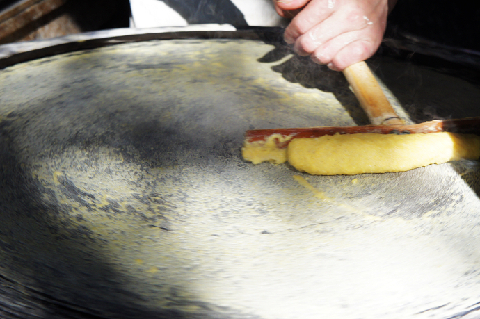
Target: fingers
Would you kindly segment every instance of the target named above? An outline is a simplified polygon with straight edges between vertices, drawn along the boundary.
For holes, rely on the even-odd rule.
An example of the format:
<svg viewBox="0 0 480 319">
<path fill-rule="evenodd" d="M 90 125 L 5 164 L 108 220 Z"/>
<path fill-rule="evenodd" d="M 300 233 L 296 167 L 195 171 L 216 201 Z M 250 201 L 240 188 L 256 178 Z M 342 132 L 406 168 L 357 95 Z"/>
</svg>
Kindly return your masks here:
<svg viewBox="0 0 480 319">
<path fill-rule="evenodd" d="M 337 52 L 329 61 L 320 63 L 321 64 L 326 64 L 331 69 L 335 71 L 343 71 L 347 67 L 355 63 L 365 60 L 371 56 L 375 52 L 376 46 L 372 45 L 372 43 L 367 40 L 357 40 L 357 41 L 350 43 L 346 45 Z M 311 57 L 315 61 L 316 57 Z"/>
<path fill-rule="evenodd" d="M 275 6 L 282 10 L 294 10 L 303 8 L 310 0 L 274 0 L 275 4 Z"/>
<path fill-rule="evenodd" d="M 274 6 L 276 11 L 281 17 L 289 19 L 293 19 L 302 9 L 310 0 L 273 0 L 274 2 Z"/>
<path fill-rule="evenodd" d="M 334 57 L 329 61 L 325 61 L 325 62 L 331 70 L 342 71 L 347 67 L 353 64 L 370 58 L 377 50 L 381 42 L 383 35 L 383 30 L 379 30 L 377 32 L 373 31 L 365 32 L 361 35 L 357 36 L 353 42 L 345 42 L 345 45 L 335 52 L 330 55 Z M 338 39 L 340 43 L 341 39 Z"/>
<path fill-rule="evenodd" d="M 357 39 L 362 36 L 357 32 L 350 32 L 341 35 L 332 41 L 328 41 L 314 50 L 311 54 L 311 57 L 314 62 L 321 64 L 328 64 L 332 62 L 332 61 L 339 52 L 352 44 L 352 43 L 361 41 Z M 368 37 L 364 36 L 362 40 L 367 41 Z"/>
<path fill-rule="evenodd" d="M 388 0 L 306 0 L 306 6 L 295 17 L 285 31 L 285 41 L 294 45 L 294 50 L 300 55 L 310 55 L 315 62 L 328 65 L 335 70 L 341 70 L 352 64 L 368 58 L 374 54 L 381 42 L 385 28 L 388 11 Z M 305 2 L 304 0 L 290 0 L 290 9 L 295 4 L 300 4 Z M 276 3 L 279 8 L 284 8 L 285 4 Z"/>
<path fill-rule="evenodd" d="M 279 7 L 275 5 L 275 9 L 278 15 L 279 14 L 281 17 L 289 19 L 293 19 L 301 10 L 302 9 L 290 10 L 283 10 L 279 8 Z"/>
<path fill-rule="evenodd" d="M 334 70 L 340 71 L 352 64 L 367 59 L 373 55 L 379 46 L 382 40 L 385 26 L 379 23 L 376 25 L 369 25 L 368 27 L 358 30 L 343 33 L 330 39 L 316 48 L 310 54 L 313 61 L 320 64 L 325 64 Z"/>
<path fill-rule="evenodd" d="M 317 25 L 321 24 L 325 20 L 331 15 L 335 12 L 333 8 L 329 8 L 329 4 L 331 0 L 314 0 L 307 3 L 305 7 L 300 11 L 290 23 L 288 27 L 286 28 L 284 36 L 286 43 L 293 44 L 301 36 L 307 33 L 311 29 Z"/>
<path fill-rule="evenodd" d="M 350 32 L 356 32 L 356 31 L 371 27 L 372 23 L 367 17 L 363 10 L 360 10 L 355 8 L 335 12 L 320 23 L 314 26 L 295 39 L 294 50 L 300 55 L 308 55 L 324 43 L 334 38 Z M 354 40 L 353 38 L 350 42 Z"/>
</svg>

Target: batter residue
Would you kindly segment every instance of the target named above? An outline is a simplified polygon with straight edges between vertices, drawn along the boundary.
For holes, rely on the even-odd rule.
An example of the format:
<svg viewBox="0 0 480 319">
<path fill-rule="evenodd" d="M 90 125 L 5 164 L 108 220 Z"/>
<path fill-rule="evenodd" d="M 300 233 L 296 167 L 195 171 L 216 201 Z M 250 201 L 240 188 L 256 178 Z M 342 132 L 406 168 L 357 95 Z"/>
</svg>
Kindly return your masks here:
<svg viewBox="0 0 480 319">
<path fill-rule="evenodd" d="M 286 151 L 277 149 L 273 137 L 262 144 L 250 145 L 245 145 L 242 151 L 244 158 L 256 164 L 265 161 L 276 163 L 288 162 L 297 169 L 311 174 L 324 175 L 397 172 L 405 171 L 432 164 L 437 164 L 464 159 L 472 159 L 476 160 L 480 158 L 480 137 L 475 135 L 442 132 L 425 134 L 421 133 L 404 135 L 388 134 L 366 133 L 325 136 L 317 138 L 300 138 L 294 139 L 290 142 Z"/>
</svg>

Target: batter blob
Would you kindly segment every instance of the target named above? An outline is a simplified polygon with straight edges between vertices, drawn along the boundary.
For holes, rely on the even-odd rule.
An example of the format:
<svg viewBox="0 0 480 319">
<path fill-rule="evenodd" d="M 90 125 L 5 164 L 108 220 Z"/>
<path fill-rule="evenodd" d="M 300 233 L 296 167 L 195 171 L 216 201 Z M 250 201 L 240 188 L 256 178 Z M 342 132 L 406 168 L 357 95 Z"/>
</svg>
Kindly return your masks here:
<svg viewBox="0 0 480 319">
<path fill-rule="evenodd" d="M 476 160 L 480 158 L 480 137 L 475 135 L 442 132 L 426 134 L 422 133 L 401 135 L 391 134 L 364 133 L 327 136 L 316 138 L 298 138 L 291 141 L 286 150 L 274 150 L 274 139 L 264 142 L 264 148 L 259 142 L 253 147 L 247 144 L 242 148 L 243 158 L 256 164 L 265 161 L 280 163 L 287 161 L 298 170 L 317 175 L 327 175 L 373 173 L 398 172 L 405 171 L 432 164 L 439 164 L 451 161 L 466 159 Z M 279 151 L 284 151 L 284 157 L 278 155 Z"/>
<path fill-rule="evenodd" d="M 277 142 L 283 142 L 287 141 L 291 139 L 291 137 L 285 137 L 280 134 L 273 134 L 267 138 L 266 141 L 260 141 L 256 142 L 248 143 L 242 148 L 242 155 L 244 159 L 253 163 L 254 164 L 258 164 L 264 162 L 270 162 L 275 164 L 279 164 L 283 163 L 287 161 L 287 149 L 285 148 L 282 149 L 277 147 Z"/>
</svg>

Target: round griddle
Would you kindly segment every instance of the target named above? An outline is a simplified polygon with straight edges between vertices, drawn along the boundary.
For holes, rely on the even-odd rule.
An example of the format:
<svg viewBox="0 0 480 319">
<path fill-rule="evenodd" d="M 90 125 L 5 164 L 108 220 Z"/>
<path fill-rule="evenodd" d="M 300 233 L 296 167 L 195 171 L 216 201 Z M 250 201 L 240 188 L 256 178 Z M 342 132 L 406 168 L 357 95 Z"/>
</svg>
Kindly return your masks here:
<svg viewBox="0 0 480 319">
<path fill-rule="evenodd" d="M 6 67 L 0 71 L 0 313 L 3 318 L 348 318 L 475 318 L 480 315 L 480 164 L 474 160 L 428 166 L 407 172 L 350 176 L 313 176 L 296 171 L 287 165 L 253 164 L 242 161 L 240 151 L 245 130 L 256 128 L 365 125 L 367 121 L 341 73 L 336 73 L 291 54 L 274 32 L 249 30 L 234 32 L 205 32 L 132 35 L 127 38 L 73 42 L 15 54 L 1 61 Z M 480 87 L 464 79 L 405 61 L 378 55 L 368 63 L 385 86 L 397 112 L 409 121 L 479 116 Z"/>
</svg>

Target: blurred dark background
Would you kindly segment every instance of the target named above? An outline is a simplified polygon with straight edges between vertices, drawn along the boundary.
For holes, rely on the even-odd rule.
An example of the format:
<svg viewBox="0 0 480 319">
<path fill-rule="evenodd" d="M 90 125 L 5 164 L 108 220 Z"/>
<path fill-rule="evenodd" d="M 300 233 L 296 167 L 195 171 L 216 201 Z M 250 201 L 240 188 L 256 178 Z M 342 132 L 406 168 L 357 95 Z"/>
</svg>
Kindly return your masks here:
<svg viewBox="0 0 480 319">
<path fill-rule="evenodd" d="M 480 2 L 441 0 L 399 0 L 389 18 L 384 42 L 378 54 L 392 54 L 398 56 L 407 56 L 410 60 L 421 59 L 428 63 L 437 58 L 450 60 L 459 64 L 473 65 L 476 71 L 480 70 L 480 27 L 477 20 L 480 15 Z M 117 28 L 126 28 L 130 27 L 131 9 L 129 0 L 0 0 L 0 44 L 29 40 L 51 38 L 77 33 Z M 173 8 L 182 7 L 182 0 L 161 0 Z M 219 5 L 228 0 L 208 0 Z M 231 20 L 230 17 L 214 17 L 220 19 Z"/>
<path fill-rule="evenodd" d="M 128 0 L 9 0 L 0 0 L 0 44 L 12 42 L 57 37 L 71 34 L 115 28 L 125 28 L 129 27 L 130 10 L 130 4 Z"/>
<path fill-rule="evenodd" d="M 0 0 L 0 43 L 56 37 L 69 34 L 115 28 L 129 28 L 130 8 L 129 0 Z M 480 2 L 433 0 L 424 1 L 412 0 L 399 0 L 391 15 L 390 14 L 386 37 L 395 37 L 406 33 L 437 42 L 441 44 L 480 51 L 480 43 L 478 18 L 480 14 Z"/>
<path fill-rule="evenodd" d="M 129 27 L 129 19 L 131 15 L 129 0 L 0 0 L 0 43 L 55 37 L 74 33 L 103 30 L 113 28 L 124 28 Z M 478 17 L 480 17 L 480 2 L 464 1 L 429 0 L 422 1 L 414 0 L 399 0 L 390 16 L 386 36 L 391 37 L 407 33 L 447 45 L 480 51 L 480 42 Z"/>
<path fill-rule="evenodd" d="M 439 44 L 456 47 L 480 51 L 480 27 L 479 23 L 480 11 L 480 2 L 476 1 L 462 1 L 428 0 L 424 1 L 412 0 L 398 0 L 397 4 L 389 17 L 386 37 L 394 37 L 404 34 L 409 34 L 436 42 Z"/>
</svg>

